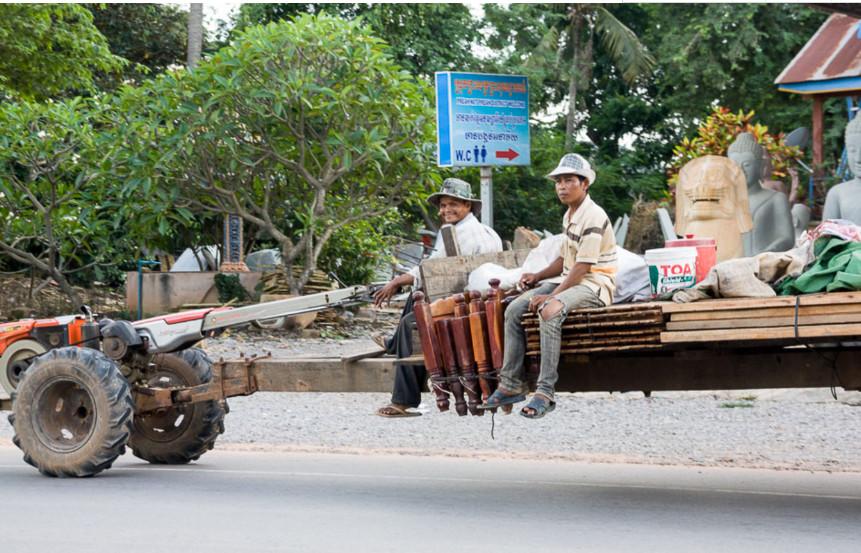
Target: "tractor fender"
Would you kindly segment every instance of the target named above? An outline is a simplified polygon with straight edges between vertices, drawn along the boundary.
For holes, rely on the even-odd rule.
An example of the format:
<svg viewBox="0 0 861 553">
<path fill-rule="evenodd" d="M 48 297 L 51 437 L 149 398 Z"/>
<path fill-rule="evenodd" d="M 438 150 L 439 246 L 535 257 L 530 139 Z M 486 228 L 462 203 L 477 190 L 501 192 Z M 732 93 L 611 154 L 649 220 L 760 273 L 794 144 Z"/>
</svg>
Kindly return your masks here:
<svg viewBox="0 0 861 553">
<path fill-rule="evenodd" d="M 140 346 L 143 342 L 135 327 L 129 321 L 117 321 L 109 319 L 105 319 L 100 322 L 101 334 L 103 338 L 118 338 L 124 343 L 129 346 Z"/>
</svg>

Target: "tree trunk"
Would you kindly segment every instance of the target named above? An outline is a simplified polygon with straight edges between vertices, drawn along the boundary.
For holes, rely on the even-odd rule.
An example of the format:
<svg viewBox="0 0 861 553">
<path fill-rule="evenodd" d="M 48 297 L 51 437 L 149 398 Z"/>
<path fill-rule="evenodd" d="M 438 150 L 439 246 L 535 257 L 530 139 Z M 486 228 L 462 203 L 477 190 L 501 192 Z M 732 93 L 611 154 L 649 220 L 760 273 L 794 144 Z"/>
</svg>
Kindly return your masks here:
<svg viewBox="0 0 861 553">
<path fill-rule="evenodd" d="M 52 269 L 51 276 L 56 280 L 59 285 L 61 290 L 65 293 L 69 300 L 72 302 L 74 311 L 78 312 L 83 304 L 83 300 L 71 284 L 62 273 L 55 269 Z"/>
<path fill-rule="evenodd" d="M 569 152 L 573 146 L 574 136 L 576 129 L 576 105 L 580 67 L 580 45 L 583 21 L 583 17 L 580 9 L 577 5 L 573 5 L 570 9 L 569 13 L 570 23 L 569 27 L 572 52 L 571 68 L 569 80 L 569 104 L 566 123 L 565 147 L 565 151 Z"/>
<path fill-rule="evenodd" d="M 188 69 L 193 69 L 198 63 L 201 57 L 203 36 L 203 3 L 191 3 L 188 18 L 188 36 L 187 59 L 187 65 Z"/>
</svg>

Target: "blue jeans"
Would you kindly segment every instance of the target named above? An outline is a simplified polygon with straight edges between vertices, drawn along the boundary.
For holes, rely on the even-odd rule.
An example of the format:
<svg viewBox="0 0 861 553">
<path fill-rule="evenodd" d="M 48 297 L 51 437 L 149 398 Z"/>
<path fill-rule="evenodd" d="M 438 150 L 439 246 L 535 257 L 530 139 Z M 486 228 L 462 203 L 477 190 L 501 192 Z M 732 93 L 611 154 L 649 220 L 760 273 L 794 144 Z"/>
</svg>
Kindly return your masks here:
<svg viewBox="0 0 861 553">
<path fill-rule="evenodd" d="M 603 307 L 604 305 L 596 293 L 584 285 L 576 285 L 554 296 L 563 304 L 562 310 L 548 320 L 539 315 L 541 360 L 540 369 L 536 392 L 553 399 L 555 385 L 558 380 L 558 364 L 560 356 L 562 325 L 569 311 L 581 308 Z M 528 391 L 525 379 L 524 359 L 526 348 L 526 335 L 520 320 L 527 310 L 532 296 L 549 294 L 557 287 L 556 283 L 544 283 L 520 296 L 509 305 L 505 312 L 505 328 L 504 358 L 500 376 L 501 386 L 506 390 L 519 393 Z"/>
</svg>

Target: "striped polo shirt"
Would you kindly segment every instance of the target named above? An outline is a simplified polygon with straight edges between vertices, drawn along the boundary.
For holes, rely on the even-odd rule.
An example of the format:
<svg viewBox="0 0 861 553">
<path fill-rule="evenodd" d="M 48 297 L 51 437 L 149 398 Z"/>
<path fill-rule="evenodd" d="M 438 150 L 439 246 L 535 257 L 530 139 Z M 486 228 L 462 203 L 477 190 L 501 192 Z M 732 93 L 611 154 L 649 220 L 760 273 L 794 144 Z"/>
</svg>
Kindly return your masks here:
<svg viewBox="0 0 861 553">
<path fill-rule="evenodd" d="M 617 257 L 615 236 L 611 222 L 604 210 L 588 196 L 573 214 L 568 209 L 563 218 L 563 229 L 566 237 L 561 246 L 561 255 L 563 259 L 563 267 L 562 278 L 566 277 L 576 262 L 592 264 L 589 271 L 580 282 L 594 291 L 605 305 L 610 305 L 613 298 L 617 268 Z"/>
</svg>

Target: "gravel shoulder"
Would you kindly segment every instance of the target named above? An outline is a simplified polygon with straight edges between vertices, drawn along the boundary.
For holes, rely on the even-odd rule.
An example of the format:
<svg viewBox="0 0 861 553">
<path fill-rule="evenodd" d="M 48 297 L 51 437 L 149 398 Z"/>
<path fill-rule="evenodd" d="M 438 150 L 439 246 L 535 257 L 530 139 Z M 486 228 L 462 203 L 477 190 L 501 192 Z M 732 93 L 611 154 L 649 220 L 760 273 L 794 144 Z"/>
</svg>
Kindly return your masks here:
<svg viewBox="0 0 861 553">
<path fill-rule="evenodd" d="M 432 455 L 564 460 L 861 472 L 861 394 L 839 391 L 835 401 L 827 389 L 808 390 L 762 390 L 727 392 L 654 393 L 650 399 L 639 393 L 611 394 L 559 394 L 557 410 L 542 420 L 528 420 L 519 416 L 458 417 L 454 412 L 438 413 L 431 394 L 424 394 L 420 417 L 393 420 L 374 416 L 375 409 L 389 402 L 389 393 L 263 393 L 231 399 L 225 434 L 217 441 L 219 449 Z M 322 337 L 243 331 L 208 340 L 204 346 L 213 358 L 270 353 L 275 357 L 311 357 L 347 355 L 373 349 L 369 330 L 384 330 L 392 327 L 392 321 L 376 321 L 370 328 L 352 324 L 348 332 L 324 332 Z M 0 445 L 11 445 L 11 426 L 0 424 Z"/>
</svg>

